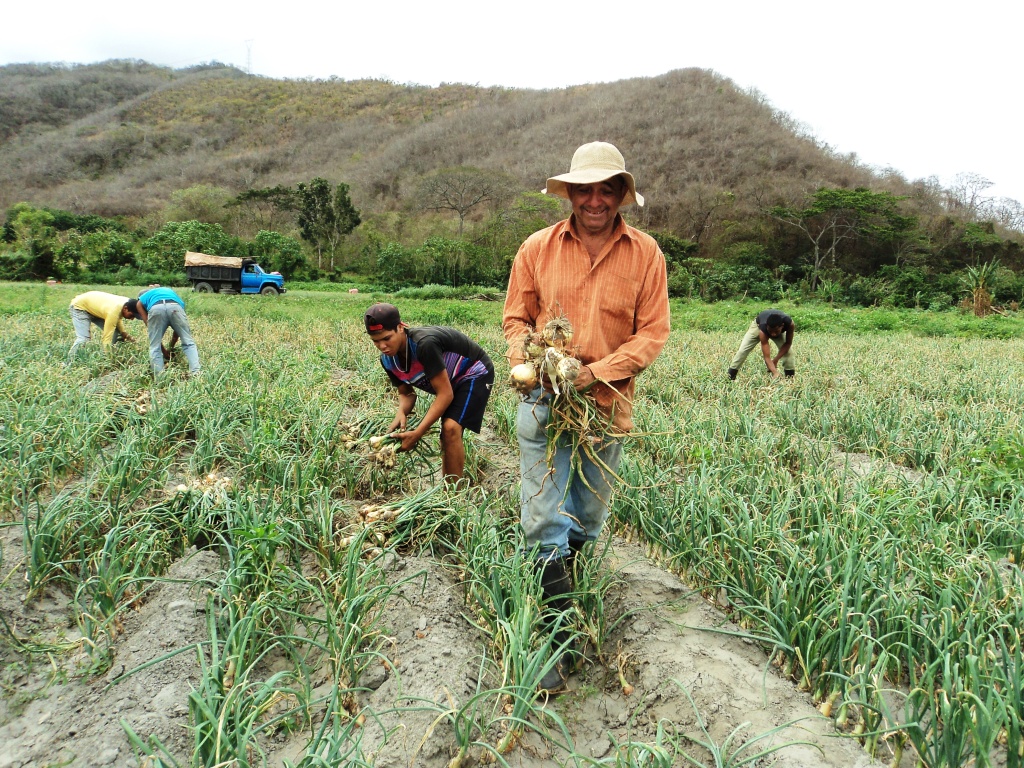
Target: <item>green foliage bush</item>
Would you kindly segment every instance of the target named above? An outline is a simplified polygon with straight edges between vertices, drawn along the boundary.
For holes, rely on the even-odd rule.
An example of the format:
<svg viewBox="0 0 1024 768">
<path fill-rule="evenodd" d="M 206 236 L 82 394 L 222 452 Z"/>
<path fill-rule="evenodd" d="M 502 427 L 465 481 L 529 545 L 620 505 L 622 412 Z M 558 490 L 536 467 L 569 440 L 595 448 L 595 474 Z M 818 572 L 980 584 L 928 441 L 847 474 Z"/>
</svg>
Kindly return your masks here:
<svg viewBox="0 0 1024 768">
<path fill-rule="evenodd" d="M 378 250 L 376 258 L 376 275 L 377 283 L 384 291 L 394 291 L 400 288 L 415 285 L 421 285 L 426 282 L 425 278 L 429 270 L 429 265 L 424 264 L 421 256 L 416 249 L 408 248 L 398 243 L 389 242 Z"/>
<path fill-rule="evenodd" d="M 508 283 L 508 266 L 503 262 L 497 263 L 489 250 L 467 241 L 442 237 L 431 237 L 425 241 L 418 251 L 419 258 L 430 265 L 426 280 L 430 283 L 456 287 L 465 283 L 476 284 L 496 285 Z"/>
<path fill-rule="evenodd" d="M 0 272 L 5 280 L 17 281 L 30 279 L 35 277 L 34 269 L 36 260 L 32 254 L 21 250 L 0 251 Z"/>
<path fill-rule="evenodd" d="M 372 246 L 376 251 L 376 284 L 383 290 L 392 292 L 407 288 L 420 288 L 427 285 L 440 285 L 452 287 L 467 286 L 480 286 L 505 287 L 508 277 L 508 265 L 502 260 L 495 259 L 488 249 L 466 241 L 435 236 L 427 239 L 420 247 L 408 247 L 391 241 L 382 246 Z"/>
<path fill-rule="evenodd" d="M 864 306 L 883 306 L 907 308 L 931 308 L 939 310 L 949 308 L 964 291 L 959 284 L 958 274 L 934 274 L 922 267 L 889 265 L 880 269 L 875 275 L 859 277 L 852 281 L 847 290 L 847 297 L 850 302 Z"/>
<path fill-rule="evenodd" d="M 764 301 L 775 301 L 781 297 L 780 284 L 767 269 L 750 264 L 722 262 L 704 258 L 688 258 L 669 269 L 669 295 L 675 297 L 699 298 L 703 301 L 717 301 L 740 298 L 747 296 Z"/>
<path fill-rule="evenodd" d="M 301 243 L 297 240 L 274 231 L 260 230 L 250 245 L 248 254 L 266 270 L 279 272 L 287 279 L 300 272 L 306 262 Z"/>
<path fill-rule="evenodd" d="M 52 225 L 55 230 L 63 232 L 73 230 L 81 234 L 85 234 L 102 231 L 119 232 L 127 232 L 127 227 L 119 221 L 92 214 L 81 215 L 59 209 L 45 207 L 41 208 L 53 217 Z"/>
<path fill-rule="evenodd" d="M 207 224 L 196 221 L 168 222 L 156 233 L 141 244 L 139 262 L 141 267 L 149 271 L 184 272 L 184 258 L 186 251 L 199 252 L 222 256 L 237 256 L 241 257 L 249 255 L 247 243 L 238 238 L 227 234 L 219 224 Z"/>
<path fill-rule="evenodd" d="M 423 300 L 434 300 L 438 299 L 461 300 L 471 297 L 477 297 L 482 296 L 492 300 L 497 300 L 502 296 L 501 292 L 492 287 L 480 285 L 472 285 L 452 286 L 433 284 L 428 284 L 421 287 L 411 287 L 400 289 L 394 295 L 399 298 Z"/>
<path fill-rule="evenodd" d="M 688 258 L 696 254 L 699 247 L 697 243 L 668 232 L 656 231 L 648 232 L 658 244 L 669 266 L 682 264 Z"/>
<path fill-rule="evenodd" d="M 135 253 L 131 242 L 124 237 L 114 234 L 107 241 L 99 253 L 99 263 L 108 268 L 132 267 L 137 266 Z"/>
</svg>

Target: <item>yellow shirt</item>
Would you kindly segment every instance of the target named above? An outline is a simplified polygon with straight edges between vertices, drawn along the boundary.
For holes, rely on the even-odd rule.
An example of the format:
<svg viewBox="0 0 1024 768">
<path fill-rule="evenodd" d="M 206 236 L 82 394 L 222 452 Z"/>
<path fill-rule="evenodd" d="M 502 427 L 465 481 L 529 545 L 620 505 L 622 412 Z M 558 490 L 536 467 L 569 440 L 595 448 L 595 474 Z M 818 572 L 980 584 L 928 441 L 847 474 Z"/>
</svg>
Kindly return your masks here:
<svg viewBox="0 0 1024 768">
<path fill-rule="evenodd" d="M 524 333 L 543 327 L 552 317 L 566 315 L 574 329 L 573 343 L 583 364 L 588 365 L 595 377 L 611 383 L 615 391 L 598 382 L 590 391 L 603 411 L 610 413 L 614 404 L 614 425 L 625 432 L 632 428 L 631 412 L 635 376 L 652 363 L 667 342 L 670 326 L 666 262 L 654 238 L 629 226 L 618 215 L 610 239 L 593 263 L 585 246 L 576 233 L 573 217 L 531 235 L 521 246 L 512 267 L 503 316 L 503 332 L 510 345 L 508 356 L 512 365 L 522 361 L 520 347 Z"/>
<path fill-rule="evenodd" d="M 75 297 L 69 306 L 82 310 L 95 317 L 104 321 L 102 344 L 109 347 L 112 343 L 115 330 L 120 331 L 122 335 L 127 335 L 123 322 L 121 311 L 129 298 L 99 291 L 90 291 Z"/>
</svg>

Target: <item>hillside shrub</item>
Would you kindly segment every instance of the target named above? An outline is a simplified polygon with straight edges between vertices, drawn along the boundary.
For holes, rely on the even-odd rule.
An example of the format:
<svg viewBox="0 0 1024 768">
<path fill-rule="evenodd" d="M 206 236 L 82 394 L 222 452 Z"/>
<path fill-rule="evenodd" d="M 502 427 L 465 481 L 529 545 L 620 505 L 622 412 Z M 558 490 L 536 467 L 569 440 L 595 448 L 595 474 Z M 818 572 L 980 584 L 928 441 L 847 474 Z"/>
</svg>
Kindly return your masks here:
<svg viewBox="0 0 1024 768">
<path fill-rule="evenodd" d="M 658 244 L 669 266 L 680 265 L 688 258 L 696 254 L 699 248 L 698 244 L 688 239 L 680 237 L 671 233 L 662 231 L 648 231 Z"/>
<path fill-rule="evenodd" d="M 80 215 L 64 210 L 45 207 L 41 209 L 51 215 L 54 229 L 61 232 L 73 230 L 83 235 L 94 232 L 109 231 L 126 233 L 128 229 L 124 224 L 116 220 L 93 214 Z"/>
</svg>

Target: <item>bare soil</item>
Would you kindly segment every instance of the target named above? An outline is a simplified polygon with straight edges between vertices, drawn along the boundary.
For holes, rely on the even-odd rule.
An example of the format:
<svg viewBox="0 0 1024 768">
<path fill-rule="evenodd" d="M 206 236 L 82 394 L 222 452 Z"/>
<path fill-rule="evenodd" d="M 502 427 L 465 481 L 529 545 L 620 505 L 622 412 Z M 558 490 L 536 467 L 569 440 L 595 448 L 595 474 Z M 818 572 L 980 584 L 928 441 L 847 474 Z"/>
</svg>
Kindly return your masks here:
<svg viewBox="0 0 1024 768">
<path fill-rule="evenodd" d="M 565 721 L 578 755 L 597 760 L 614 756 L 614 745 L 630 740 L 654 742 L 660 723 L 671 722 L 679 732 L 701 737 L 697 712 L 719 745 L 739 728 L 734 746 L 787 722 L 798 722 L 756 745 L 758 749 L 787 741 L 805 741 L 752 763 L 805 768 L 883 765 L 867 756 L 856 741 L 837 734 L 805 694 L 780 677 L 760 646 L 741 636 L 720 609 L 645 558 L 638 547 L 616 539 L 609 564 L 620 575 L 606 602 L 609 617 L 623 617 L 601 659 L 592 658 L 569 680 L 569 689 L 546 704 Z M 25 590 L 21 526 L 2 528 L 3 568 L 0 584 L 0 617 L 26 642 L 65 642 L 68 650 L 28 664 L 6 633 L 0 644 L 0 768 L 55 766 L 138 766 L 121 721 L 143 737 L 156 736 L 185 765 L 190 764 L 192 738 L 188 724 L 188 694 L 199 678 L 196 653 L 184 652 L 114 683 L 121 674 L 206 637 L 204 582 L 220 568 L 216 554 L 193 551 L 172 566 L 169 576 L 127 620 L 116 642 L 113 667 L 100 677 L 88 676 L 88 657 L 79 649 L 68 596 L 53 590 L 27 603 L 23 599 Z M 428 558 L 396 557 L 389 570 L 396 583 L 420 571 L 420 579 L 405 582 L 389 606 L 389 664 L 374 665 L 361 682 L 367 689 L 359 704 L 388 714 L 366 723 L 361 746 L 376 766 L 445 767 L 453 754 L 453 731 L 435 712 L 415 711 L 409 705 L 425 698 L 439 703 L 464 701 L 473 690 L 486 639 L 464 618 L 461 591 L 449 572 Z M 505 758 L 513 766 L 563 766 L 568 753 L 529 733 Z M 309 736 L 305 731 L 265 745 L 268 766 L 299 761 Z M 709 765 L 709 755 L 690 743 L 687 752 Z M 632 690 L 627 696 L 619 680 L 619 664 Z M 692 695 L 696 713 L 682 689 Z"/>
</svg>

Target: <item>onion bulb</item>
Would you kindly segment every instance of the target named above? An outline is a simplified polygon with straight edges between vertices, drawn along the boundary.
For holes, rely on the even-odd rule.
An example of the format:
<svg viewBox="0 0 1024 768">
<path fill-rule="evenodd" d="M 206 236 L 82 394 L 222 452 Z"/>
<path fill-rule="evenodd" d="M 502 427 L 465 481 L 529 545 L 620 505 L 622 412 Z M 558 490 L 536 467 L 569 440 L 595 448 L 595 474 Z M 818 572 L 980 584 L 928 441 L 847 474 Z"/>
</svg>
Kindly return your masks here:
<svg viewBox="0 0 1024 768">
<path fill-rule="evenodd" d="M 532 333 L 527 336 L 525 347 L 525 351 L 528 357 L 532 359 L 540 358 L 544 353 L 546 345 L 543 335 L 539 333 Z"/>
<path fill-rule="evenodd" d="M 544 373 L 553 380 L 559 377 L 558 367 L 565 357 L 561 352 L 553 347 L 549 347 L 545 352 L 543 365 Z"/>
<path fill-rule="evenodd" d="M 582 365 L 580 360 L 576 358 L 567 356 L 560 360 L 557 365 L 557 370 L 560 377 L 567 382 L 574 382 L 579 375 Z"/>
<path fill-rule="evenodd" d="M 525 394 L 530 392 L 536 388 L 538 381 L 537 372 L 534 366 L 528 363 L 521 363 L 512 368 L 510 374 L 510 382 L 513 388 L 520 392 Z"/>
<path fill-rule="evenodd" d="M 547 377 L 556 396 L 561 394 L 560 381 L 560 377 L 558 367 L 565 357 L 562 353 L 553 347 L 549 347 L 545 353 L 542 366 L 542 372 Z"/>
<path fill-rule="evenodd" d="M 560 349 L 564 349 L 571 346 L 573 338 L 573 330 L 572 325 L 566 316 L 556 317 L 547 322 L 543 329 L 542 334 L 545 341 L 549 346 Z"/>
</svg>

